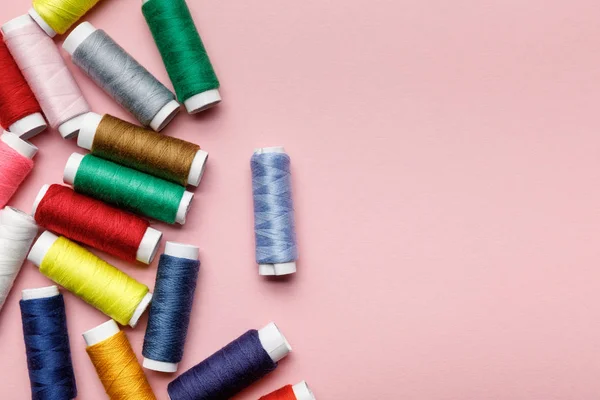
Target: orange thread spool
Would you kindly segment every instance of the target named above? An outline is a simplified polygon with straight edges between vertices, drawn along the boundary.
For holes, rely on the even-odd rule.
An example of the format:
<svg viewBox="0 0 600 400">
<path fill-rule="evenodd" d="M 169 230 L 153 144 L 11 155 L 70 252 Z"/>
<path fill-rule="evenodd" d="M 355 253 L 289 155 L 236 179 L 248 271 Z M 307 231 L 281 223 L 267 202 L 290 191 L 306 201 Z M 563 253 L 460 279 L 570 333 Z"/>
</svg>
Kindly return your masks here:
<svg viewBox="0 0 600 400">
<path fill-rule="evenodd" d="M 296 397 L 294 393 L 293 388 L 290 384 L 267 395 L 260 398 L 259 400 L 296 400 Z"/>
</svg>

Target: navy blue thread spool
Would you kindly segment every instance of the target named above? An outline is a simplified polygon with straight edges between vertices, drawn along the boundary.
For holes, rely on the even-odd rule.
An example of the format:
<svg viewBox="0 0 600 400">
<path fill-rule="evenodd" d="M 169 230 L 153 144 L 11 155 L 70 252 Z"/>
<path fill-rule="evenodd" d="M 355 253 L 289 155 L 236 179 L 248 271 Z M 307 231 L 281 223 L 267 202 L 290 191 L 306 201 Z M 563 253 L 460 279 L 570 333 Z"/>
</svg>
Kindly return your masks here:
<svg viewBox="0 0 600 400">
<path fill-rule="evenodd" d="M 77 388 L 72 364 L 69 340 L 66 322 L 66 315 L 63 297 L 59 292 L 56 285 L 44 288 L 23 290 L 20 304 L 29 374 L 33 400 L 70 400 L 77 397 Z"/>
<path fill-rule="evenodd" d="M 280 360 L 287 356 L 292 349 L 290 345 L 274 323 L 271 323 L 258 331 L 250 330 L 214 354 L 184 373 L 168 385 L 168 392 L 170 400 L 223 400 L 228 399 L 274 370 Z"/>
<path fill-rule="evenodd" d="M 200 264 L 198 260 L 199 254 L 199 247 L 167 241 L 164 254 L 160 257 L 152 303 L 149 314 L 149 320 L 144 340 L 143 353 L 144 359 L 143 364 L 145 368 L 161 372 L 171 373 L 176 372 L 183 355 L 184 346 L 187 334 Z"/>
<path fill-rule="evenodd" d="M 292 274 L 296 272 L 296 262 L 298 255 L 296 240 L 295 223 L 291 184 L 290 158 L 283 147 L 256 148 L 251 160 L 255 224 L 256 260 L 259 265 L 259 274 L 265 276 L 276 276 Z"/>
</svg>

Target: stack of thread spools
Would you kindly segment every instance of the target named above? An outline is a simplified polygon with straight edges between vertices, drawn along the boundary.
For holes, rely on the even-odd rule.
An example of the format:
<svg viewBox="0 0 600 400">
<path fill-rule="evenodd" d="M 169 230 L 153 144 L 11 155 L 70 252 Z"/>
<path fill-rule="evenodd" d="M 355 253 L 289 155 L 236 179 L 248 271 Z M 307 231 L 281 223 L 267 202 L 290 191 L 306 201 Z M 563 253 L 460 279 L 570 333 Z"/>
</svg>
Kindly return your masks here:
<svg viewBox="0 0 600 400">
<path fill-rule="evenodd" d="M 6 131 L 0 137 L 0 311 L 26 257 L 42 274 L 111 318 L 106 322 L 82 334 L 88 355 L 110 399 L 156 399 L 143 368 L 174 374 L 183 358 L 200 266 L 198 246 L 167 241 L 164 253 L 159 258 L 153 294 L 149 287 L 92 252 L 91 248 L 130 263 L 152 264 L 163 236 L 149 221 L 184 225 L 194 196 L 187 186 L 198 187 L 206 168 L 208 153 L 195 144 L 160 133 L 179 112 L 181 103 L 190 115 L 207 109 L 221 102 L 220 84 L 185 0 L 143 0 L 142 10 L 176 93 L 172 92 L 104 31 L 80 20 L 99 0 L 34 0 L 28 13 L 3 24 L 0 45 L 0 124 Z M 71 354 L 72 335 L 67 331 L 68 308 L 57 286 L 22 290 L 20 305 L 29 376 L 33 399 L 74 399 L 78 394 Z M 258 330 L 250 330 L 172 381 L 166 389 L 171 400 L 205 400 L 230 398 L 274 370 L 292 348 L 274 322 Z M 256 259 L 259 275 L 277 276 L 295 273 L 298 256 L 291 186 L 291 162 L 283 147 L 257 148 L 251 158 L 255 224 Z M 77 144 L 89 154 L 73 153 L 65 163 L 63 183 L 43 185 L 33 203 L 31 216 L 7 205 L 34 167 L 32 160 L 38 149 L 28 141 L 49 127 L 66 139 L 77 137 Z M 52 38 L 74 27 L 62 45 L 75 65 L 140 122 L 141 127 L 112 116 L 93 112 Z M 138 363 L 136 353 L 119 325 L 134 327 L 151 304 L 142 350 L 143 364 Z M 315 400 L 305 381 L 283 387 L 261 398 L 270 400 Z M 46 230 L 37 238 L 39 226 Z"/>
</svg>

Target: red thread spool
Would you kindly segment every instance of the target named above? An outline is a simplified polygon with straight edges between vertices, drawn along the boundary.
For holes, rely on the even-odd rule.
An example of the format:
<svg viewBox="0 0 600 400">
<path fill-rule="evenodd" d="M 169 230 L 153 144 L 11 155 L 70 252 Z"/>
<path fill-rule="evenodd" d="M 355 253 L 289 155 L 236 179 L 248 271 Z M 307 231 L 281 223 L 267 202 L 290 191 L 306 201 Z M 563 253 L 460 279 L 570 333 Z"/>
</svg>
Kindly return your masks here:
<svg viewBox="0 0 600 400">
<path fill-rule="evenodd" d="M 4 128 L 21 137 L 27 139 L 43 131 L 47 126 L 43 117 L 41 108 L 33 93 L 8 49 L 4 41 L 0 40 L 0 78 L 0 125 Z"/>
<path fill-rule="evenodd" d="M 33 214 L 36 221 L 40 226 L 78 242 L 85 244 L 127 261 L 135 262 L 136 260 L 148 264 L 153 260 L 162 235 L 160 231 L 151 228 L 146 220 L 124 211 L 110 206 L 98 200 L 76 193 L 70 188 L 55 184 L 50 186 L 44 185 L 40 191 L 33 205 Z"/>
<path fill-rule="evenodd" d="M 312 392 L 309 388 L 305 381 L 303 381 L 293 386 L 289 385 L 285 386 L 267 395 L 260 398 L 259 400 L 316 400 Z"/>
</svg>

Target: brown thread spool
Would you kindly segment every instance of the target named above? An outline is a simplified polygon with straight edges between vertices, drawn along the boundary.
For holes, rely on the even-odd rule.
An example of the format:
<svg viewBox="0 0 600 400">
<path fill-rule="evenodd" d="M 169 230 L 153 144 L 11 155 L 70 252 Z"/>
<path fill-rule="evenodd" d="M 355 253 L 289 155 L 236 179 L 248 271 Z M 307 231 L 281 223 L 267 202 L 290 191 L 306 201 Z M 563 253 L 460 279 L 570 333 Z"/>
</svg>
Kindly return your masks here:
<svg viewBox="0 0 600 400">
<path fill-rule="evenodd" d="M 94 113 L 89 113 L 83 122 L 78 139 L 78 145 L 90 151 L 95 155 L 140 171 L 180 184 L 184 186 L 188 184 L 198 186 L 203 174 L 208 156 L 208 153 L 200 149 L 198 145 L 179 139 L 162 135 L 153 131 L 139 127 L 117 118 L 109 115 L 100 116 Z"/>
</svg>

